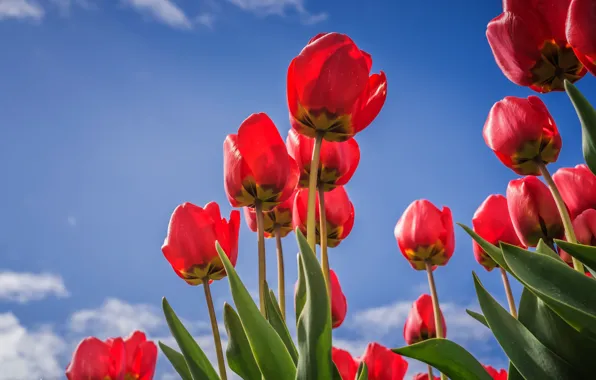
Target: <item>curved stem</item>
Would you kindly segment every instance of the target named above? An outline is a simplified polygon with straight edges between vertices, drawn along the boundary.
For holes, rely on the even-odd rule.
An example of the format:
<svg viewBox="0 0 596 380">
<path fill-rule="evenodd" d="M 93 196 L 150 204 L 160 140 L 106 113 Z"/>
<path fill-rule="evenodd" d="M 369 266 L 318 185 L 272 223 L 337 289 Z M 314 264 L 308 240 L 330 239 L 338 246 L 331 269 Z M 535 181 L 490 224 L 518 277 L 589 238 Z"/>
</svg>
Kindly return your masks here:
<svg viewBox="0 0 596 380">
<path fill-rule="evenodd" d="M 284 264 L 283 251 L 281 239 L 281 234 L 280 227 L 278 224 L 275 228 L 275 232 L 277 249 L 278 275 L 278 300 L 283 320 L 285 320 L 286 316 L 285 303 L 285 285 Z"/>
<path fill-rule="evenodd" d="M 506 271 L 502 268 L 500 268 L 502 279 L 506 294 L 510 311 L 510 313 L 513 317 L 517 319 L 517 317 L 518 317 L 514 298 L 512 292 L 510 284 Z"/>
<path fill-rule="evenodd" d="M 330 285 L 329 264 L 327 248 L 327 225 L 325 207 L 325 192 L 321 186 L 318 190 L 319 205 L 320 225 L 319 231 L 320 235 L 321 257 L 321 265 L 326 285 L 330 295 Z"/>
<path fill-rule="evenodd" d="M 437 332 L 437 338 L 444 338 L 443 325 L 442 327 L 439 302 L 431 264 L 429 261 L 425 261 L 428 280 L 432 301 L 436 332 Z M 441 372 L 441 380 L 447 380 L 447 377 Z"/>
<path fill-rule="evenodd" d="M 434 376 L 432 368 L 429 364 L 428 367 L 428 379 L 430 380 L 434 380 Z"/>
<path fill-rule="evenodd" d="M 574 231 L 571 219 L 566 206 L 560 193 L 556 185 L 545 164 L 539 161 L 538 166 L 540 171 L 550 189 L 556 204 L 564 226 L 566 239 L 571 243 L 577 243 L 577 240 Z M 572 257 L 574 269 L 575 269 L 583 274 L 584 272 L 583 264 L 574 257 Z"/>
<path fill-rule="evenodd" d="M 318 134 L 315 138 L 314 146 L 313 150 L 309 176 L 307 218 L 307 240 L 312 250 L 316 255 L 316 218 L 315 214 L 316 210 L 316 196 L 318 177 L 318 171 L 322 141 L 322 134 Z"/>
<path fill-rule="evenodd" d="M 255 203 L 255 208 L 257 223 L 258 245 L 258 274 L 259 288 L 260 310 L 262 315 L 266 316 L 266 305 L 265 301 L 267 296 L 266 291 L 266 257 L 265 253 L 264 230 L 264 226 L 262 206 L 260 202 Z"/>
<path fill-rule="evenodd" d="M 227 380 L 227 376 L 226 371 L 223 353 L 220 335 L 215 312 L 212 298 L 209 285 L 209 279 L 204 277 L 203 281 L 203 285 L 210 318 L 216 351 L 220 376 L 221 380 Z"/>
</svg>

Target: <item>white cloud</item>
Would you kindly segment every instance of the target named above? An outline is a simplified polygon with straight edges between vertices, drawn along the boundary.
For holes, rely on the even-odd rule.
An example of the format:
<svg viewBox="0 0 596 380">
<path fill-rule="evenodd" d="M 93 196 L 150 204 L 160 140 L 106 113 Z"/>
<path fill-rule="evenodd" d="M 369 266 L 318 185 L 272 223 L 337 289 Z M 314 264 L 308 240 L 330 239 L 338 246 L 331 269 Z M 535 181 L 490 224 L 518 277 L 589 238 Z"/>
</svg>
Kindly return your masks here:
<svg viewBox="0 0 596 380">
<path fill-rule="evenodd" d="M 202 13 L 198 15 L 195 19 L 196 23 L 203 25 L 211 29 L 213 28 L 215 20 L 215 16 L 213 13 L 205 12 L 207 13 Z"/>
<path fill-rule="evenodd" d="M 53 332 L 51 328 L 45 327 L 33 330 L 26 329 L 12 313 L 2 313 L 0 317 L 0 360 L 0 380 L 29 379 L 45 379 L 58 378 L 63 375 L 64 368 L 60 360 L 66 346 L 64 340 Z"/>
<path fill-rule="evenodd" d="M 229 2 L 246 11 L 265 16 L 268 15 L 276 15 L 283 16 L 286 10 L 290 9 L 300 14 L 303 24 L 314 24 L 326 20 L 329 16 L 325 13 L 311 14 L 306 8 L 303 0 L 228 0 Z"/>
<path fill-rule="evenodd" d="M 123 1 L 139 11 L 149 14 L 158 21 L 175 28 L 186 29 L 192 28 L 192 24 L 182 9 L 170 0 L 123 0 Z"/>
<path fill-rule="evenodd" d="M 0 300 L 12 301 L 22 303 L 26 303 L 31 301 L 40 300 L 51 295 L 61 298 L 70 296 L 61 277 L 57 275 L 46 273 L 37 274 L 33 273 L 4 271 L 0 271 Z"/>
<path fill-rule="evenodd" d="M 45 13 L 42 7 L 38 4 L 32 1 L 28 0 L 0 0 L 0 20 L 12 18 L 19 19 L 31 19 L 38 20 L 42 19 Z"/>
</svg>

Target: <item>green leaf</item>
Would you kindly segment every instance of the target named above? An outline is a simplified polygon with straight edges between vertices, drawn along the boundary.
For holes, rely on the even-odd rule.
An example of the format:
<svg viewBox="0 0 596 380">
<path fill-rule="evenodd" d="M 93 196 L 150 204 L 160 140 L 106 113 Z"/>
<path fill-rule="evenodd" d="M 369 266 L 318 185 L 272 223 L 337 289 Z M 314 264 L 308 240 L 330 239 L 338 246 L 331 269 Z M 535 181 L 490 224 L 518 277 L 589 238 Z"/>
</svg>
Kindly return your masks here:
<svg viewBox="0 0 596 380">
<path fill-rule="evenodd" d="M 300 254 L 297 255 L 298 269 L 298 279 L 296 287 L 295 296 L 294 303 L 295 301 L 295 314 L 296 324 L 298 321 L 303 308 L 306 301 L 306 286 L 304 270 L 302 262 L 302 259 Z"/>
<path fill-rule="evenodd" d="M 471 229 L 463 224 L 457 223 L 461 227 L 480 245 L 480 246 L 500 267 L 504 269 L 508 272 L 510 272 L 504 259 L 500 248 L 490 243 L 481 237 Z"/>
<path fill-rule="evenodd" d="M 437 369 L 448 377 L 453 380 L 492 380 L 492 378 L 478 361 L 467 351 L 462 347 L 450 340 L 433 338 L 415 344 L 392 350 L 397 353 L 426 363 Z"/>
<path fill-rule="evenodd" d="M 564 360 L 577 370 L 587 376 L 592 372 L 596 371 L 596 363 L 593 359 L 596 348 L 596 343 L 580 333 L 570 326 L 546 305 L 542 300 L 538 298 L 528 289 L 524 288 L 520 301 L 518 320 L 545 346 Z"/>
<path fill-rule="evenodd" d="M 238 315 L 231 305 L 224 303 L 224 322 L 228 338 L 228 344 L 226 350 L 226 357 L 229 368 L 245 380 L 261 380 L 261 373 L 255 360 L 251 348 L 240 319 Z"/>
<path fill-rule="evenodd" d="M 504 256 L 510 268 L 525 286 L 541 299 L 560 316 L 580 332 L 589 331 L 592 337 L 596 336 L 596 281 L 576 271 L 563 262 L 543 255 L 539 255 L 508 244 L 501 244 Z"/>
<path fill-rule="evenodd" d="M 485 326 L 488 327 L 488 325 L 484 316 L 481 314 L 468 309 L 466 309 L 467 314 Z"/>
<path fill-rule="evenodd" d="M 185 360 L 184 356 L 172 348 L 163 343 L 159 340 L 158 344 L 164 354 L 170 362 L 176 371 L 180 376 L 182 380 L 193 380 L 192 376 L 189 370 Z"/>
<path fill-rule="evenodd" d="M 565 83 L 565 89 L 575 108 L 581 123 L 582 129 L 582 140 L 583 154 L 587 165 L 594 174 L 596 174 L 596 111 L 594 108 L 575 86 L 566 80 Z"/>
<path fill-rule="evenodd" d="M 580 379 L 577 373 L 568 363 L 564 361 L 546 347 L 521 323 L 500 306 L 498 302 L 485 290 L 474 272 L 474 283 L 479 303 L 489 326 L 498 342 L 517 370 L 527 379 L 555 380 L 566 379 Z M 541 255 L 533 255 L 539 257 Z"/>
<path fill-rule="evenodd" d="M 226 271 L 233 299 L 250 345 L 256 362 L 265 380 L 294 380 L 296 373 L 296 368 L 283 342 L 277 333 L 269 323 L 261 314 L 249 293 L 237 274 L 233 266 L 217 241 L 216 246 L 217 251 Z"/>
<path fill-rule="evenodd" d="M 169 304 L 165 296 L 162 300 L 162 306 L 166 320 L 170 330 L 176 341 L 183 355 L 189 370 L 194 380 L 218 380 L 219 377 L 206 356 L 199 346 L 188 331 L 183 325 Z"/>
<path fill-rule="evenodd" d="M 298 353 L 291 336 L 281 314 L 276 297 L 272 291 L 268 289 L 269 296 L 266 300 L 266 308 L 267 318 L 272 327 L 273 327 L 284 343 L 293 360 L 294 364 L 297 364 L 298 358 Z"/>
<path fill-rule="evenodd" d="M 590 268 L 596 268 L 596 247 L 586 245 L 569 243 L 569 242 L 561 240 L 555 240 L 555 243 L 566 252 L 577 259 L 581 262 L 586 266 Z"/>
<path fill-rule="evenodd" d="M 536 248 L 536 252 L 546 255 L 555 259 L 559 261 L 563 261 L 558 254 L 541 239 L 540 239 Z"/>
<path fill-rule="evenodd" d="M 361 362 L 358 368 L 355 380 L 368 380 L 368 370 L 366 365 L 365 362 Z"/>
<path fill-rule="evenodd" d="M 306 300 L 297 322 L 297 328 L 298 344 L 300 353 L 298 363 L 296 380 L 332 380 L 335 366 L 331 359 L 332 338 L 330 301 L 322 271 L 315 255 L 309 246 L 306 239 L 300 230 L 296 228 L 296 234 L 302 260 L 306 290 Z"/>
</svg>

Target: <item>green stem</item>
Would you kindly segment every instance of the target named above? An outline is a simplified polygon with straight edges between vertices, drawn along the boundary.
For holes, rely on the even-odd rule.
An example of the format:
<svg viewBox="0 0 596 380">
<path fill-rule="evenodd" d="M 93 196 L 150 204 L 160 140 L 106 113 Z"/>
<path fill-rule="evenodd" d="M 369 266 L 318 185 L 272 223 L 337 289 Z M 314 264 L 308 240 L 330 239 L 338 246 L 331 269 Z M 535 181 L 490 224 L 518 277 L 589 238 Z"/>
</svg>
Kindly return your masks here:
<svg viewBox="0 0 596 380">
<path fill-rule="evenodd" d="M 322 134 L 317 134 L 315 138 L 314 146 L 313 150 L 309 176 L 308 197 L 307 220 L 307 240 L 314 254 L 316 254 L 316 218 L 315 214 L 316 210 L 316 196 L 318 177 L 318 171 L 322 141 Z"/>
<path fill-rule="evenodd" d="M 434 380 L 434 376 L 432 368 L 430 365 L 426 365 L 428 366 L 428 379 L 430 380 Z"/>
<path fill-rule="evenodd" d="M 215 312 L 211 293 L 209 285 L 209 278 L 203 278 L 203 285 L 210 318 L 215 347 L 216 349 L 218 364 L 220 375 L 221 380 L 227 380 L 227 376 L 226 371 L 223 353 L 220 335 Z"/>
<path fill-rule="evenodd" d="M 575 235 L 571 219 L 563 199 L 556 185 L 545 164 L 539 161 L 538 166 L 540 171 L 551 191 L 564 226 L 566 239 L 571 243 L 577 243 L 576 235 Z M 572 257 L 574 269 L 582 273 L 585 273 L 582 263 L 574 257 Z"/>
<path fill-rule="evenodd" d="M 258 274 L 259 288 L 260 310 L 262 315 L 266 317 L 266 303 L 265 301 L 268 296 L 266 293 L 266 257 L 265 253 L 264 230 L 264 226 L 262 206 L 260 202 L 255 203 L 255 208 L 257 223 L 258 245 Z"/>
<path fill-rule="evenodd" d="M 444 338 L 443 325 L 442 327 L 439 301 L 435 283 L 432 269 L 432 265 L 429 261 L 425 261 L 429 287 L 431 294 L 435 324 L 437 338 Z M 441 380 L 447 380 L 447 377 L 441 372 Z"/>
<path fill-rule="evenodd" d="M 325 193 L 321 185 L 318 190 L 320 223 L 319 234 L 320 232 L 321 259 L 321 265 L 325 281 L 330 296 L 331 295 L 328 254 L 327 245 L 327 225 L 325 207 Z"/>
<path fill-rule="evenodd" d="M 283 251 L 281 239 L 281 234 L 280 227 L 278 224 L 275 228 L 275 232 L 277 249 L 278 273 L 278 290 L 279 304 L 283 320 L 285 320 L 286 316 L 285 303 L 285 285 L 284 264 Z"/>
<path fill-rule="evenodd" d="M 500 268 L 502 279 L 504 286 L 507 298 L 510 311 L 510 313 L 513 317 L 517 319 L 518 317 L 514 298 L 512 292 L 510 284 L 506 271 L 502 268 Z"/>
</svg>

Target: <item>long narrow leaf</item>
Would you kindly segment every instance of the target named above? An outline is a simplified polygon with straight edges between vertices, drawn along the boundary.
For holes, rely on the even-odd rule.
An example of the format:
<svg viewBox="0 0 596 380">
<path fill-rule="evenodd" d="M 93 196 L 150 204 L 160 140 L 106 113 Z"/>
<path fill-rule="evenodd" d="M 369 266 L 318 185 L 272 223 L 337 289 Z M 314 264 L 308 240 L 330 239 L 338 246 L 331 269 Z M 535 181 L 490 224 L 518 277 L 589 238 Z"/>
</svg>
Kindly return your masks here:
<svg viewBox="0 0 596 380">
<path fill-rule="evenodd" d="M 594 174 L 596 174 L 596 111 L 594 108 L 577 88 L 577 87 L 566 80 L 564 85 L 568 95 L 572 102 L 575 108 L 581 123 L 582 129 L 582 145 L 584 158 L 587 165 Z"/>
<path fill-rule="evenodd" d="M 466 313 L 476 320 L 482 324 L 486 327 L 488 327 L 488 325 L 484 316 L 481 314 L 468 309 L 466 309 Z"/>
<path fill-rule="evenodd" d="M 158 344 L 164 354 L 170 362 L 176 371 L 180 376 L 182 380 L 193 380 L 192 376 L 189 370 L 183 355 L 178 352 L 172 348 L 163 343 L 164 342 L 159 341 Z"/>
<path fill-rule="evenodd" d="M 254 358 L 250 345 L 243 328 L 240 318 L 231 305 L 224 303 L 224 322 L 228 338 L 228 345 L 226 349 L 226 355 L 229 368 L 245 380 L 261 380 L 261 373 Z"/>
<path fill-rule="evenodd" d="M 273 291 L 269 290 L 269 296 L 266 303 L 267 318 L 284 343 L 293 360 L 296 365 L 298 358 L 298 353 L 288 329 L 284 321 L 279 308 L 278 303 Z"/>
</svg>

